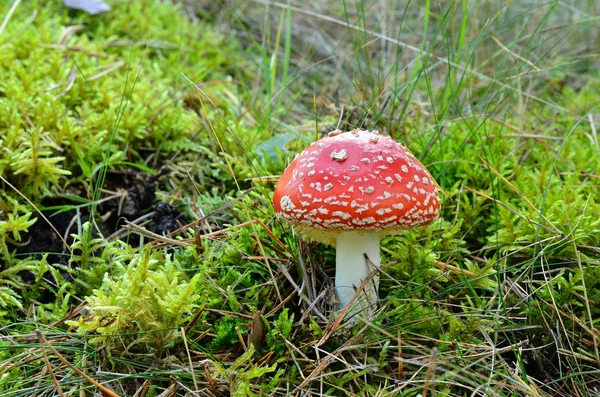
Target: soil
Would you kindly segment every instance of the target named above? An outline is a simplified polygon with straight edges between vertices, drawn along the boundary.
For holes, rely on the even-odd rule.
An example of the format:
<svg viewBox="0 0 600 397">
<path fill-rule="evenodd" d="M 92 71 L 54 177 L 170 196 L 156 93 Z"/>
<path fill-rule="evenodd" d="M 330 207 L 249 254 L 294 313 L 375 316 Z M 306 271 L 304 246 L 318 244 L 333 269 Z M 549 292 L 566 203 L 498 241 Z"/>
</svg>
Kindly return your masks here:
<svg viewBox="0 0 600 397">
<path fill-rule="evenodd" d="M 117 192 L 119 197 L 102 202 L 97 208 L 96 222 L 104 235 L 108 236 L 120 228 L 124 220 L 133 221 L 154 209 L 154 213 L 149 224 L 145 226 L 148 230 L 161 235 L 175 230 L 185 223 L 182 213 L 175 207 L 168 203 L 161 201 L 156 202 L 155 195 L 159 182 L 157 177 L 133 171 L 128 172 L 108 173 L 104 187 L 104 191 Z M 65 238 L 68 244 L 72 244 L 74 238 L 70 235 L 77 232 L 77 216 L 82 224 L 89 220 L 89 206 L 81 206 L 78 212 L 73 202 L 65 198 L 43 200 L 41 208 L 74 207 L 66 211 L 48 210 L 41 211 L 51 223 L 54 229 L 40 216 L 24 238 L 25 244 L 10 247 L 21 257 L 28 256 L 41 257 L 44 253 L 48 254 L 47 259 L 48 263 L 68 266 L 70 256 L 61 238 L 57 235 L 56 230 Z M 34 275 L 28 272 L 22 272 L 23 281 L 30 283 L 34 283 Z M 139 245 L 140 240 L 137 235 L 130 235 L 127 242 L 133 246 Z M 64 271 L 62 276 L 68 280 L 72 277 Z M 49 301 L 54 300 L 52 296 L 45 297 Z M 109 193 L 103 193 L 102 198 L 108 197 Z M 52 277 L 49 273 L 44 277 Z"/>
</svg>

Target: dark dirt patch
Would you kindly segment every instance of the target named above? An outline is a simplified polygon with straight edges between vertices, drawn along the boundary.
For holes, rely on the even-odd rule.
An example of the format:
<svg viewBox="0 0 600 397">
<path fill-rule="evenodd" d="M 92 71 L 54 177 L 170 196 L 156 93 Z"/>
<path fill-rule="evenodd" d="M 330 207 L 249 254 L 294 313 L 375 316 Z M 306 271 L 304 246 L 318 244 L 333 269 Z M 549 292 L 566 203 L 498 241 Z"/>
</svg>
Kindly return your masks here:
<svg viewBox="0 0 600 397">
<path fill-rule="evenodd" d="M 160 200 L 155 206 L 151 224 L 149 230 L 158 234 L 166 234 L 178 229 L 181 227 L 181 219 L 183 218 L 183 214 L 177 210 L 174 206 Z"/>
<path fill-rule="evenodd" d="M 184 223 L 183 214 L 170 204 L 160 201 L 155 203 L 156 190 L 159 184 L 158 177 L 152 176 L 134 171 L 125 171 L 121 172 L 108 172 L 101 199 L 112 197 L 98 205 L 97 210 L 96 223 L 106 237 L 122 227 L 124 220 L 133 221 L 154 209 L 150 224 L 146 226 L 149 230 L 158 234 L 168 233 L 180 227 Z M 62 240 L 53 228 L 42 218 L 38 217 L 37 222 L 31 227 L 24 239 L 26 243 L 19 246 L 12 246 L 20 256 L 30 256 L 40 257 L 44 254 L 48 254 L 47 261 L 53 264 L 68 265 L 69 259 L 69 254 Z M 64 197 L 57 199 L 47 199 L 42 202 L 42 208 L 54 208 L 42 212 L 60 234 L 72 245 L 73 239 L 70 235 L 78 231 L 78 223 L 82 224 L 89 220 L 90 206 L 78 206 Z M 134 246 L 139 245 L 139 236 L 132 235 L 128 237 L 128 243 Z M 55 210 L 61 206 L 63 210 Z"/>
<path fill-rule="evenodd" d="M 151 176 L 137 172 L 108 172 L 101 199 L 113 197 L 98 204 L 96 222 L 105 237 L 122 227 L 124 220 L 133 221 L 153 210 L 154 214 L 146 228 L 155 233 L 162 235 L 173 231 L 185 224 L 182 213 L 168 203 L 160 201 L 155 203 L 156 190 L 159 185 L 158 177 Z M 21 257 L 31 256 L 39 258 L 46 253 L 48 263 L 55 265 L 69 266 L 70 254 L 58 233 L 71 245 L 75 239 L 70 234 L 76 234 L 79 226 L 89 220 L 90 206 L 75 204 L 67 198 L 44 199 L 40 208 L 51 208 L 41 213 L 51 222 L 52 226 L 40 216 L 24 237 L 25 244 L 10 246 Z M 55 298 L 52 286 L 40 287 L 38 300 L 43 303 L 53 302 Z M 24 283 L 35 284 L 35 275 L 27 270 L 21 273 Z M 129 235 L 126 240 L 133 246 L 139 246 L 140 240 L 138 235 Z M 67 281 L 73 281 L 73 274 L 64 269 L 60 275 Z M 43 277 L 51 284 L 59 284 L 48 271 Z M 81 187 L 78 192 L 86 192 Z"/>
</svg>

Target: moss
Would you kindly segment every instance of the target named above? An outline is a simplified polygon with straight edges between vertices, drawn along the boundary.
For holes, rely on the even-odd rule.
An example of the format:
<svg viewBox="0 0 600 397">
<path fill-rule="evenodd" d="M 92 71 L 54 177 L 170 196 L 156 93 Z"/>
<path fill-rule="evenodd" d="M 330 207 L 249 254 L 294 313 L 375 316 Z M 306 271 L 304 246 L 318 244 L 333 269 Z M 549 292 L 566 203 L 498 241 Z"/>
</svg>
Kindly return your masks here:
<svg viewBox="0 0 600 397">
<path fill-rule="evenodd" d="M 198 145 L 191 140 L 203 124 L 195 111 L 186 106 L 184 93 L 193 89 L 183 76 L 200 85 L 219 80 L 223 82 L 205 89 L 209 92 L 217 92 L 227 84 L 228 61 L 225 54 L 232 50 L 231 43 L 204 25 L 185 20 L 178 9 L 165 2 L 146 1 L 135 3 L 121 2 L 111 12 L 94 17 L 69 11 L 58 3 L 34 1 L 21 3 L 0 39 L 0 67 L 3 77 L 0 87 L 0 134 L 3 138 L 3 150 L 0 154 L 0 172 L 27 196 L 37 199 L 63 191 L 65 183 L 73 183 L 74 179 L 66 180 L 65 175 L 87 175 L 101 163 L 115 164 L 125 161 L 144 161 L 148 147 L 160 156 L 166 156 L 176 150 L 191 150 Z M 0 14 L 7 14 L 9 3 L 0 6 Z"/>
<path fill-rule="evenodd" d="M 179 337 L 179 327 L 185 324 L 206 299 L 207 294 L 197 294 L 197 284 L 203 280 L 201 272 L 190 279 L 169 257 L 157 252 L 152 253 L 147 250 L 134 256 L 128 265 L 117 260 L 113 261 L 114 268 L 111 276 L 107 274 L 100 288 L 96 289 L 93 296 L 88 297 L 90 315 L 68 323 L 77 327 L 79 332 L 93 335 L 89 343 L 106 345 L 109 350 L 140 352 L 161 352 L 171 342 Z"/>
<path fill-rule="evenodd" d="M 91 203 L 101 197 L 101 170 L 103 166 L 116 170 L 132 167 L 150 170 L 145 164 L 159 168 L 175 152 L 198 159 L 198 153 L 207 158 L 203 148 L 211 142 L 206 134 L 198 134 L 204 127 L 204 121 L 186 99 L 198 96 L 187 79 L 201 85 L 206 93 L 215 97 L 230 84 L 231 63 L 226 54 L 234 50 L 235 44 L 204 24 L 186 19 L 182 10 L 170 3 L 158 1 L 119 2 L 111 12 L 95 16 L 69 10 L 60 3 L 40 0 L 21 2 L 0 36 L 0 143 L 0 175 L 38 207 L 49 198 L 80 195 L 75 202 Z M 14 263 L 14 248 L 31 242 L 24 236 L 37 219 L 30 204 L 5 183 L 0 181 L 0 254 L 7 264 Z M 64 288 L 67 283 L 57 272 L 57 280 L 66 284 L 46 286 L 54 293 L 88 293 L 99 284 L 107 268 L 104 259 L 81 250 L 86 247 L 76 243 L 70 267 L 60 267 L 80 286 Z M 26 304 L 21 299 L 40 299 L 42 294 L 17 292 L 20 285 L 7 285 L 1 309 L 11 302 L 18 308 Z M 0 15 L 7 15 L 11 3 L 1 3 Z M 76 209 L 78 214 L 89 212 L 87 204 Z M 92 250 L 99 250 L 104 245 L 95 240 Z M 206 165 L 200 160 L 196 169 L 203 170 Z"/>
</svg>

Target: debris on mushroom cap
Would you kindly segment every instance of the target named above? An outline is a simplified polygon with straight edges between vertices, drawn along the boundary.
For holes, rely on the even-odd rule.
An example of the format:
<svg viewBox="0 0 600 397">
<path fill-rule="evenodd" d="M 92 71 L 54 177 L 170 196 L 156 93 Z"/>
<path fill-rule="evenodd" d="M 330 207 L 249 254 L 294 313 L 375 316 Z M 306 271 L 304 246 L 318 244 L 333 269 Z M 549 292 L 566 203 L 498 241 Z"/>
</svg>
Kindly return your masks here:
<svg viewBox="0 0 600 397">
<path fill-rule="evenodd" d="M 287 168 L 278 183 L 274 194 L 273 201 L 276 213 L 290 223 L 298 225 L 301 233 L 319 241 L 330 242 L 335 235 L 345 230 L 366 230 L 394 231 L 432 223 L 438 216 L 441 209 L 437 186 L 423 165 L 406 148 L 389 137 L 374 132 L 355 130 L 348 132 L 333 134 L 314 142 L 299 155 Z"/>
</svg>

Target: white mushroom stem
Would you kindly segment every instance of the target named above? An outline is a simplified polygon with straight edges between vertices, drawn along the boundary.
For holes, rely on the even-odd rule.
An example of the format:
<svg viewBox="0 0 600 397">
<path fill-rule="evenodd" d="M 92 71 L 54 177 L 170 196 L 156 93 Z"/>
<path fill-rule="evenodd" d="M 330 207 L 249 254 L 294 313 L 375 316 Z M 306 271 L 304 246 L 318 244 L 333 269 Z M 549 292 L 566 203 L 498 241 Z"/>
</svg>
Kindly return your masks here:
<svg viewBox="0 0 600 397">
<path fill-rule="evenodd" d="M 345 231 L 338 235 L 336 239 L 336 273 L 335 282 L 337 299 L 339 303 L 339 309 L 343 309 L 352 299 L 361 284 L 380 264 L 380 233 L 376 231 L 372 232 Z M 365 286 L 363 290 L 356 298 L 353 305 L 356 309 L 351 310 L 348 314 L 352 315 L 369 310 L 367 314 L 375 308 L 378 298 L 379 277 L 375 274 Z M 366 253 L 368 260 L 364 257 Z"/>
</svg>

